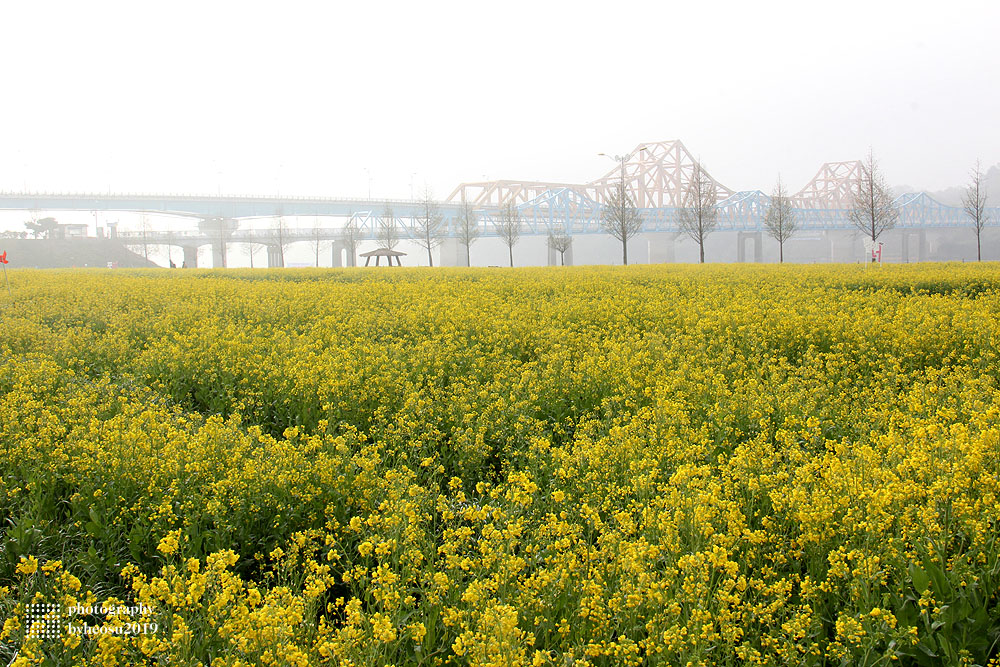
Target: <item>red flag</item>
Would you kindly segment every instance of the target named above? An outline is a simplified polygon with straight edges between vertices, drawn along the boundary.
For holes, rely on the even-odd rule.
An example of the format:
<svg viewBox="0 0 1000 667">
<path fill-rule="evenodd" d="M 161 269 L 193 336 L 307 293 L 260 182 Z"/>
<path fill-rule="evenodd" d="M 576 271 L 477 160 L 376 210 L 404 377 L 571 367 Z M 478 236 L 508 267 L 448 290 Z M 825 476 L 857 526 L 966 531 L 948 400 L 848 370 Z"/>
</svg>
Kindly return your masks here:
<svg viewBox="0 0 1000 667">
<path fill-rule="evenodd" d="M 0 263 L 4 264 L 8 264 L 7 255 L 7 251 L 4 251 L 0 256 Z"/>
</svg>

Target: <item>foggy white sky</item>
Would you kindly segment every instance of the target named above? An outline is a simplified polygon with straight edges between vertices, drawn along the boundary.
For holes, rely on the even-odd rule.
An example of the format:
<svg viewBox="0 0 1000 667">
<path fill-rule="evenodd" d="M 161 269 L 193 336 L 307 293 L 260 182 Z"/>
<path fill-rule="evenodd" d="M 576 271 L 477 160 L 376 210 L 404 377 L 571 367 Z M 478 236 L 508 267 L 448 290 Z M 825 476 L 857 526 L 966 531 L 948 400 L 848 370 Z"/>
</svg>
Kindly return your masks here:
<svg viewBox="0 0 1000 667">
<path fill-rule="evenodd" d="M 597 152 L 624 153 L 640 142 L 680 138 L 721 183 L 735 189 L 770 189 L 778 172 L 793 190 L 807 182 L 822 162 L 860 158 L 871 144 L 891 183 L 932 190 L 963 183 L 977 156 L 987 165 L 1000 162 L 1000 45 L 1000 3 L 994 2 L 645 2 L 280 2 L 200 2 L 3 3 L 0 13 L 0 64 L 4 94 L 0 110 L 0 190 L 188 192 L 368 196 L 406 198 L 426 183 L 443 199 L 459 181 L 504 178 L 586 182 L 614 166 Z"/>
</svg>

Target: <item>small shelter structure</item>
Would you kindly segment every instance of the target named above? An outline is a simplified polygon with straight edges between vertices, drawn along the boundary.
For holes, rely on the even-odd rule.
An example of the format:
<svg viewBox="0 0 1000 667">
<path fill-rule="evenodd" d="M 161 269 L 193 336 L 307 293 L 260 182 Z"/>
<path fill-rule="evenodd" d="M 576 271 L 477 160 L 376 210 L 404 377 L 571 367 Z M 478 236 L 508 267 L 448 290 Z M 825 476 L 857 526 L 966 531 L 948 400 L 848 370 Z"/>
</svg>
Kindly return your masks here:
<svg viewBox="0 0 1000 667">
<path fill-rule="evenodd" d="M 365 253 L 361 253 L 360 256 L 366 258 L 365 266 L 369 266 L 372 257 L 376 257 L 376 266 L 379 266 L 381 257 L 388 257 L 388 266 L 392 266 L 393 257 L 395 258 L 397 266 L 401 266 L 400 256 L 406 256 L 405 252 L 384 248 L 380 248 Z"/>
</svg>

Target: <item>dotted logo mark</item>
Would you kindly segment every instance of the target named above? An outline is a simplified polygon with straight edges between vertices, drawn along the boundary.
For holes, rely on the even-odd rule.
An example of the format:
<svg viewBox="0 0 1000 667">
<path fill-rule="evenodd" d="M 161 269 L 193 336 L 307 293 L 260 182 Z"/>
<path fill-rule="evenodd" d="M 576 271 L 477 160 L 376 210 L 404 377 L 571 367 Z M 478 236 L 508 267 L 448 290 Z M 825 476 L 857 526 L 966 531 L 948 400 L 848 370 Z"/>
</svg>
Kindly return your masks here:
<svg viewBox="0 0 1000 667">
<path fill-rule="evenodd" d="M 61 604 L 36 603 L 27 605 L 26 612 L 26 618 L 27 638 L 53 639 L 62 637 L 62 623 L 63 617 Z"/>
</svg>

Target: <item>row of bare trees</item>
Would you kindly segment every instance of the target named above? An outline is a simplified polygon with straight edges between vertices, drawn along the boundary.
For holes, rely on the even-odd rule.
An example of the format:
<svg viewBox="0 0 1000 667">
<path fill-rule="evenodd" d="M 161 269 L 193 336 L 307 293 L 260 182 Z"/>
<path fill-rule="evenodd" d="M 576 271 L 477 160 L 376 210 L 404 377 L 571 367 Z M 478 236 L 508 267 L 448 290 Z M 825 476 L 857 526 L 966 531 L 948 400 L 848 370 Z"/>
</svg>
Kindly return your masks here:
<svg viewBox="0 0 1000 667">
<path fill-rule="evenodd" d="M 899 213 L 893 203 L 893 194 L 870 150 L 861 167 L 860 180 L 854 193 L 849 219 L 874 245 L 881 234 L 895 227 Z M 471 248 L 481 234 L 478 217 L 464 197 L 453 229 L 449 230 L 429 188 L 425 187 L 418 215 L 413 217 L 414 241 L 427 252 L 428 265 L 433 266 L 433 250 L 441 245 L 449 232 L 464 246 L 466 265 L 471 265 Z M 700 262 L 704 263 L 706 239 L 718 228 L 718 187 L 699 162 L 695 163 L 681 206 L 676 210 L 679 230 L 698 245 Z M 641 231 L 644 219 L 627 191 L 624 167 L 620 179 L 609 194 L 603 210 L 601 222 L 603 230 L 622 244 L 622 263 L 628 265 L 628 242 Z M 799 231 L 800 224 L 791 200 L 779 175 L 763 219 L 765 232 L 778 242 L 779 261 L 783 262 L 783 245 Z M 981 235 L 988 221 L 987 198 L 981 166 L 977 160 L 963 198 L 963 208 L 976 234 L 977 256 L 981 260 Z M 501 207 L 493 224 L 495 233 L 507 248 L 510 266 L 514 265 L 513 250 L 522 235 L 522 222 L 515 202 L 509 202 Z M 401 240 L 400 229 L 391 206 L 387 203 L 377 223 L 376 240 L 382 248 L 393 250 Z M 284 254 L 292 239 L 283 215 L 279 217 L 269 242 L 277 248 L 280 265 L 284 266 Z M 352 218 L 342 230 L 340 240 L 346 247 L 351 258 L 355 257 L 363 234 Z M 548 246 L 560 254 L 563 265 L 573 240 L 564 228 L 549 232 Z M 321 250 L 327 242 L 323 230 L 315 225 L 309 241 L 314 254 L 315 266 L 319 267 Z M 147 238 L 150 228 L 147 216 L 143 216 L 136 245 L 147 258 L 152 239 Z M 35 234 L 44 233 L 43 224 L 51 219 L 44 219 L 30 227 Z M 249 243 L 250 264 L 254 267 L 254 257 L 261 247 Z"/>
<path fill-rule="evenodd" d="M 859 183 L 854 193 L 849 218 L 855 227 L 875 244 L 882 233 L 895 227 L 899 213 L 893 202 L 893 195 L 870 149 L 867 158 L 862 162 Z M 680 232 L 698 243 L 700 263 L 705 262 L 705 245 L 708 235 L 718 228 L 718 187 L 701 165 L 696 163 L 681 206 L 677 211 Z M 623 168 L 621 180 L 610 194 L 604 210 L 602 222 L 605 231 L 622 243 L 623 264 L 627 264 L 627 244 L 629 239 L 638 234 L 642 226 L 641 215 L 626 191 Z M 801 229 L 792 202 L 779 176 L 764 216 L 765 231 L 779 243 L 779 261 L 783 262 L 783 245 Z M 963 208 L 976 235 L 977 259 L 981 260 L 981 236 L 988 219 L 986 205 L 987 199 L 980 162 L 977 161 L 963 197 Z"/>
<path fill-rule="evenodd" d="M 444 225 L 444 219 L 430 191 L 426 189 L 420 203 L 420 211 L 413 219 L 414 241 L 427 252 L 428 264 L 433 267 L 432 250 L 442 244 L 449 231 Z M 463 199 L 459 209 L 454 230 L 455 237 L 465 249 L 466 264 L 471 266 L 471 247 L 479 238 L 481 234 L 478 217 L 469 203 Z M 496 233 L 509 250 L 510 265 L 513 266 L 513 248 L 519 241 L 522 229 L 521 218 L 515 205 L 511 203 L 501 208 L 494 226 Z M 399 228 L 390 204 L 386 204 L 378 221 L 375 238 L 380 247 L 387 249 L 394 249 L 401 239 Z"/>
</svg>

